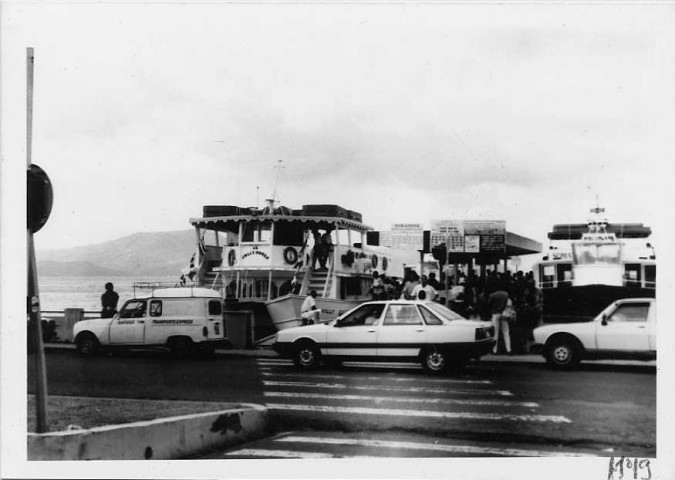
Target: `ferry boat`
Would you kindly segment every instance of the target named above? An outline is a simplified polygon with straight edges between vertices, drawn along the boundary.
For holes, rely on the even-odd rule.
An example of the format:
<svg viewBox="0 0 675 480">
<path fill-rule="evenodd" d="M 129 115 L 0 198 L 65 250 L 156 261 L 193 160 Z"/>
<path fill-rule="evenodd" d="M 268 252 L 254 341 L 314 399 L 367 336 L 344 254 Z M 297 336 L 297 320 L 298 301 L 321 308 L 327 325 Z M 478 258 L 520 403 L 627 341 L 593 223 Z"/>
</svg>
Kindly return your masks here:
<svg viewBox="0 0 675 480">
<path fill-rule="evenodd" d="M 265 208 L 230 206 L 203 206 L 203 217 L 189 219 L 195 229 L 198 251 L 190 272 L 186 272 L 189 282 L 221 291 L 227 309 L 245 309 L 253 311 L 255 318 L 256 340 L 282 329 L 301 324 L 301 305 L 311 290 L 317 291 L 316 305 L 321 311 L 319 321 L 328 321 L 360 303 L 371 299 L 370 289 L 375 271 L 389 275 L 393 266 L 385 248 L 378 248 L 376 235 L 368 235 L 374 229 L 362 223 L 362 214 L 336 205 L 306 205 L 296 210 L 276 205 L 275 200 L 268 200 Z M 329 237 L 331 246 L 323 269 L 315 256 L 320 236 Z"/>
<path fill-rule="evenodd" d="M 593 214 L 586 224 L 557 224 L 548 235 L 550 242 L 549 250 L 540 261 L 535 263 L 533 271 L 537 286 L 542 289 L 544 296 L 544 322 L 577 321 L 581 318 L 591 318 L 612 302 L 620 298 L 655 297 L 656 281 L 656 257 L 654 248 L 650 241 L 651 229 L 643 224 L 611 224 L 603 217 L 604 209 L 597 206 L 589 211 Z"/>
</svg>

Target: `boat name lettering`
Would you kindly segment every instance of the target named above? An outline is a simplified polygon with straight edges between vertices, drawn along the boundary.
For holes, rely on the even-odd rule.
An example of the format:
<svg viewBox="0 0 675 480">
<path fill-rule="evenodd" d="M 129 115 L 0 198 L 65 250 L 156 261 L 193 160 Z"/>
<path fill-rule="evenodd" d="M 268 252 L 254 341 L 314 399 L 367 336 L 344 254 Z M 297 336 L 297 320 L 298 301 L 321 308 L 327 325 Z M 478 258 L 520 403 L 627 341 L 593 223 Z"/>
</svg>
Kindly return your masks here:
<svg viewBox="0 0 675 480">
<path fill-rule="evenodd" d="M 581 237 L 583 241 L 616 241 L 616 236 L 613 234 L 585 234 Z"/>
<path fill-rule="evenodd" d="M 262 251 L 256 249 L 251 251 L 247 252 L 242 255 L 242 259 L 246 258 L 252 255 L 260 255 L 267 260 L 270 258 L 268 254 Z"/>
<path fill-rule="evenodd" d="M 173 319 L 161 320 L 153 319 L 152 323 L 154 324 L 161 325 L 174 325 L 191 324 L 193 323 L 193 319 Z"/>
</svg>

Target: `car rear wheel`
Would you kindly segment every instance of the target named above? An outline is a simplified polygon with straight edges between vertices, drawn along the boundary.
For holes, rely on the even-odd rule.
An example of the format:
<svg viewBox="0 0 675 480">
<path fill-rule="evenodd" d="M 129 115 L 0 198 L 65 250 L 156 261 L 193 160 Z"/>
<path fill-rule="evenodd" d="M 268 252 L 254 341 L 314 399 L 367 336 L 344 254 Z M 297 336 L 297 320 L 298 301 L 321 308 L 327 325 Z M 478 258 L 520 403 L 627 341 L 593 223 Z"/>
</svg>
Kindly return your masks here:
<svg viewBox="0 0 675 480">
<path fill-rule="evenodd" d="M 581 352 L 579 347 L 573 339 L 569 338 L 562 338 L 551 341 L 546 348 L 546 359 L 549 364 L 557 368 L 570 368 L 578 364 L 581 360 Z"/>
<path fill-rule="evenodd" d="M 429 349 L 423 352 L 421 362 L 424 369 L 432 373 L 440 373 L 446 370 L 448 363 L 448 359 L 446 355 L 442 352 L 436 349 Z"/>
<path fill-rule="evenodd" d="M 86 357 L 94 355 L 98 351 L 99 345 L 98 341 L 94 335 L 90 333 L 86 333 L 79 336 L 76 341 L 76 348 L 78 353 L 82 356 Z"/>
<path fill-rule="evenodd" d="M 296 345 L 293 355 L 294 364 L 298 367 L 309 369 L 317 367 L 320 361 L 320 352 L 317 346 L 311 342 L 303 342 Z"/>
</svg>

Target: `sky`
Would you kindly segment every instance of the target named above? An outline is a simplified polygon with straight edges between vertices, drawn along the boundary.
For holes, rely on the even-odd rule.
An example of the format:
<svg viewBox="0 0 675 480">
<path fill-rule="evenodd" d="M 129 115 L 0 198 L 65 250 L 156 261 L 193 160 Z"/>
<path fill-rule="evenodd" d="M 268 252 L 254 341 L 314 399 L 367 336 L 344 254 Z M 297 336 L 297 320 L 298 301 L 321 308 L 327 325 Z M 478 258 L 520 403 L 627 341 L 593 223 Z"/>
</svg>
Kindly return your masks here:
<svg viewBox="0 0 675 480">
<path fill-rule="evenodd" d="M 382 231 L 401 221 L 429 224 L 436 219 L 506 220 L 507 230 L 544 242 L 554 223 L 585 222 L 597 198 L 612 222 L 643 222 L 658 231 L 655 209 L 660 181 L 673 180 L 666 144 L 674 94 L 670 87 L 674 64 L 666 43 L 672 40 L 672 5 L 577 5 L 350 4 L 97 4 L 4 4 L 2 59 L 7 68 L 5 104 L 17 110 L 20 121 L 4 121 L 5 136 L 17 142 L 14 150 L 5 147 L 4 163 L 25 162 L 25 46 L 35 47 L 33 161 L 47 172 L 55 188 L 52 216 L 35 239 L 38 250 L 98 243 L 141 231 L 170 231 L 190 228 L 188 218 L 201 216 L 203 205 L 260 205 L 276 191 L 280 203 L 295 209 L 310 203 L 338 204 L 363 213 L 364 223 Z"/>
<path fill-rule="evenodd" d="M 428 228 L 433 220 L 505 220 L 507 230 L 543 242 L 554 223 L 583 223 L 598 199 L 610 222 L 643 223 L 653 228 L 660 265 L 674 264 L 665 233 L 672 235 L 672 187 L 675 183 L 672 149 L 675 85 L 675 6 L 671 3 L 479 3 L 215 2 L 2 2 L 0 10 L 0 187 L 3 340 L 21 334 L 25 294 L 8 293 L 25 264 L 25 47 L 35 48 L 33 161 L 47 172 L 55 188 L 51 219 L 35 236 L 36 249 L 43 250 L 100 243 L 138 232 L 190 229 L 189 217 L 200 217 L 204 205 L 260 206 L 275 190 L 280 203 L 295 209 L 305 204 L 336 204 L 363 213 L 364 223 L 383 231 L 395 223 L 422 223 Z M 3 386 L 25 381 L 21 340 L 3 348 Z M 70 475 L 67 464 L 49 471 L 23 467 L 31 476 Z M 132 474 L 137 478 L 169 476 L 168 468 L 156 474 L 142 463 Z M 659 361 L 666 359 L 673 337 L 659 336 Z M 659 269 L 659 292 L 673 289 L 672 274 L 663 282 Z M 547 469 L 551 478 L 568 478 L 569 469 Z M 480 478 L 478 473 L 464 470 L 462 478 Z M 18 388 L 11 400 L 26 401 Z M 186 465 L 170 470 L 185 475 Z"/>
</svg>

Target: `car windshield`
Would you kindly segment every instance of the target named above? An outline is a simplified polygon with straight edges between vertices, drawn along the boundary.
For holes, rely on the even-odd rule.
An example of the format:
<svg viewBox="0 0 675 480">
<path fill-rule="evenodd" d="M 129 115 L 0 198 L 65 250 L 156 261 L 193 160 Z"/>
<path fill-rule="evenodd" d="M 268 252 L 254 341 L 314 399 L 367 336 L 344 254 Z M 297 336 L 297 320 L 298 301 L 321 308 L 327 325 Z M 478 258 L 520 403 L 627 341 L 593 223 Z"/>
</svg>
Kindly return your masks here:
<svg viewBox="0 0 675 480">
<path fill-rule="evenodd" d="M 440 317 L 449 321 L 463 319 L 465 318 L 456 313 L 445 306 L 441 304 L 433 302 L 428 302 L 424 304 L 427 308 Z"/>
</svg>

